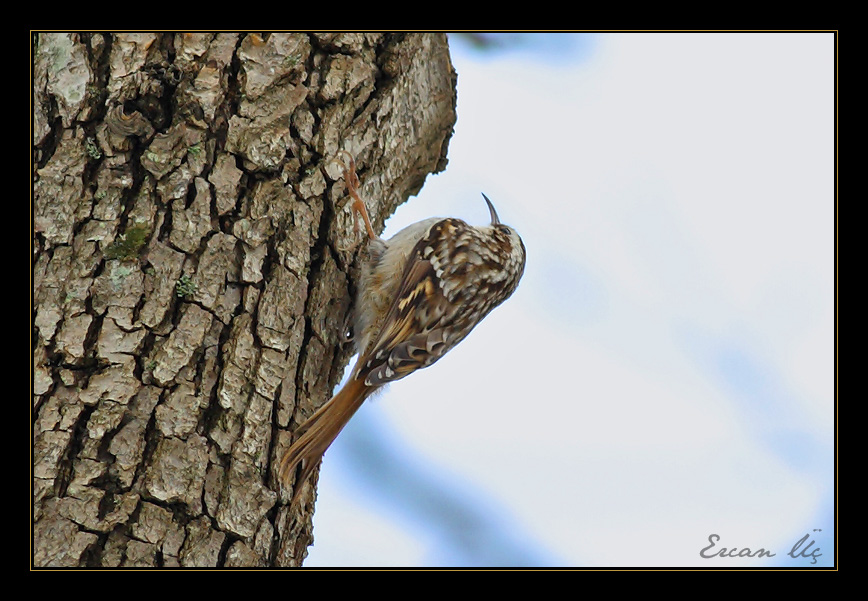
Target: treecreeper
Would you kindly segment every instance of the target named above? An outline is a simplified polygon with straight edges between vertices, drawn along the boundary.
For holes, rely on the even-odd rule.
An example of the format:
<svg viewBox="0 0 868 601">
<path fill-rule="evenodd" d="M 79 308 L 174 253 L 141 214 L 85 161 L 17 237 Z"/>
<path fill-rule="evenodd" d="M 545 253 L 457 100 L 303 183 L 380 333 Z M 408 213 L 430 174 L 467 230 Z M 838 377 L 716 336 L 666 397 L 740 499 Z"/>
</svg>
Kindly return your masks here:
<svg viewBox="0 0 868 601">
<path fill-rule="evenodd" d="M 492 202 L 483 194 L 491 216 L 490 224 L 476 227 L 456 218 L 429 218 L 410 225 L 386 241 L 376 235 L 359 192 L 360 183 L 352 156 L 343 151 L 337 160 L 342 164 L 347 189 L 355 209 L 364 222 L 367 233 L 367 247 L 363 249 L 353 317 L 354 340 L 359 357 L 346 384 L 296 431 L 298 437 L 282 457 L 279 470 L 280 480 L 289 488 L 292 484 L 292 474 L 301 463 L 292 500 L 294 504 L 309 477 L 330 445 L 366 399 L 380 387 L 433 364 L 459 343 L 495 308 L 512 295 L 523 275 L 526 257 L 525 246 L 515 229 L 500 222 Z"/>
</svg>

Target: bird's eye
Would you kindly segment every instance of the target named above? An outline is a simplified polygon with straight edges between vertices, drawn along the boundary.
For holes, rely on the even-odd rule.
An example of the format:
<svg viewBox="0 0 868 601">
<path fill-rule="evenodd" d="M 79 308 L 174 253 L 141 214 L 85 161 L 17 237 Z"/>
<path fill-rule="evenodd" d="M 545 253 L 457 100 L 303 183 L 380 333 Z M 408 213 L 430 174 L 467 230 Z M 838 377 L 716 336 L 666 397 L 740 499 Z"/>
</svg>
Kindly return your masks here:
<svg viewBox="0 0 868 601">
<path fill-rule="evenodd" d="M 507 236 L 511 235 L 511 229 L 507 226 L 503 225 L 499 225 L 499 229 L 503 234 Z"/>
</svg>

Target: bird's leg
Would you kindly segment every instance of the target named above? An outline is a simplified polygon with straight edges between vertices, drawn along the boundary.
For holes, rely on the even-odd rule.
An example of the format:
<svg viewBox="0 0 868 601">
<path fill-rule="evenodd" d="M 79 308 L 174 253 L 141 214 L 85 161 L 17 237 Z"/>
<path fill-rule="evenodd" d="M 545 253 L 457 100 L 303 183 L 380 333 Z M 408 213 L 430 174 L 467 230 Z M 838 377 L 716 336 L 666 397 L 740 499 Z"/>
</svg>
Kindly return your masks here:
<svg viewBox="0 0 868 601">
<path fill-rule="evenodd" d="M 339 159 L 336 160 L 341 163 L 344 171 L 344 177 L 348 192 L 353 200 L 353 207 L 361 216 L 364 222 L 368 236 L 372 240 L 377 238 L 372 226 L 365 204 L 359 195 L 358 191 L 360 186 L 360 182 L 355 170 L 355 163 L 353 157 L 346 151 L 343 150 L 339 153 L 347 156 L 348 164 Z M 357 227 L 358 221 L 355 222 Z"/>
</svg>

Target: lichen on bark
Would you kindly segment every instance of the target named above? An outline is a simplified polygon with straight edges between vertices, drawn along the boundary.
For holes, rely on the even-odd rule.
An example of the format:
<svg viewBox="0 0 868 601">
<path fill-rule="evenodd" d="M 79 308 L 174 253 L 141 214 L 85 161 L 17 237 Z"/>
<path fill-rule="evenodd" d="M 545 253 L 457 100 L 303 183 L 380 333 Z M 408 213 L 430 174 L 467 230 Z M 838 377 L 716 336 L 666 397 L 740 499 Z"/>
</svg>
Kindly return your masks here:
<svg viewBox="0 0 868 601">
<path fill-rule="evenodd" d="M 341 148 L 356 157 L 374 223 L 379 228 L 396 207 L 418 191 L 428 173 L 442 170 L 455 117 L 455 79 L 444 34 L 38 33 L 33 38 L 33 187 L 32 312 L 33 350 L 33 566 L 300 566 L 312 538 L 313 491 L 304 491 L 300 506 L 288 507 L 291 493 L 276 482 L 275 466 L 297 426 L 327 400 L 350 356 L 343 334 L 351 308 L 354 258 L 363 240 L 343 199 L 345 187 L 333 158 Z"/>
</svg>

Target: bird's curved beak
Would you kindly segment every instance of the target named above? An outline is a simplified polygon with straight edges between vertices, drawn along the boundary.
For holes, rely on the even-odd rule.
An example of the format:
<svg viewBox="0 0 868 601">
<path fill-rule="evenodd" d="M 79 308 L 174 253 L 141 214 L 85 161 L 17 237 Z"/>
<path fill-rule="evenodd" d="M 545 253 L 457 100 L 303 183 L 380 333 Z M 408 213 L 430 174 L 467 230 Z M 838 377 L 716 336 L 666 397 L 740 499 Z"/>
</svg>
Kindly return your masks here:
<svg viewBox="0 0 868 601">
<path fill-rule="evenodd" d="M 491 225 L 495 225 L 500 224 L 499 218 L 493 205 L 486 195 L 483 192 L 482 195 L 486 202 L 488 206 L 492 220 Z"/>
</svg>

